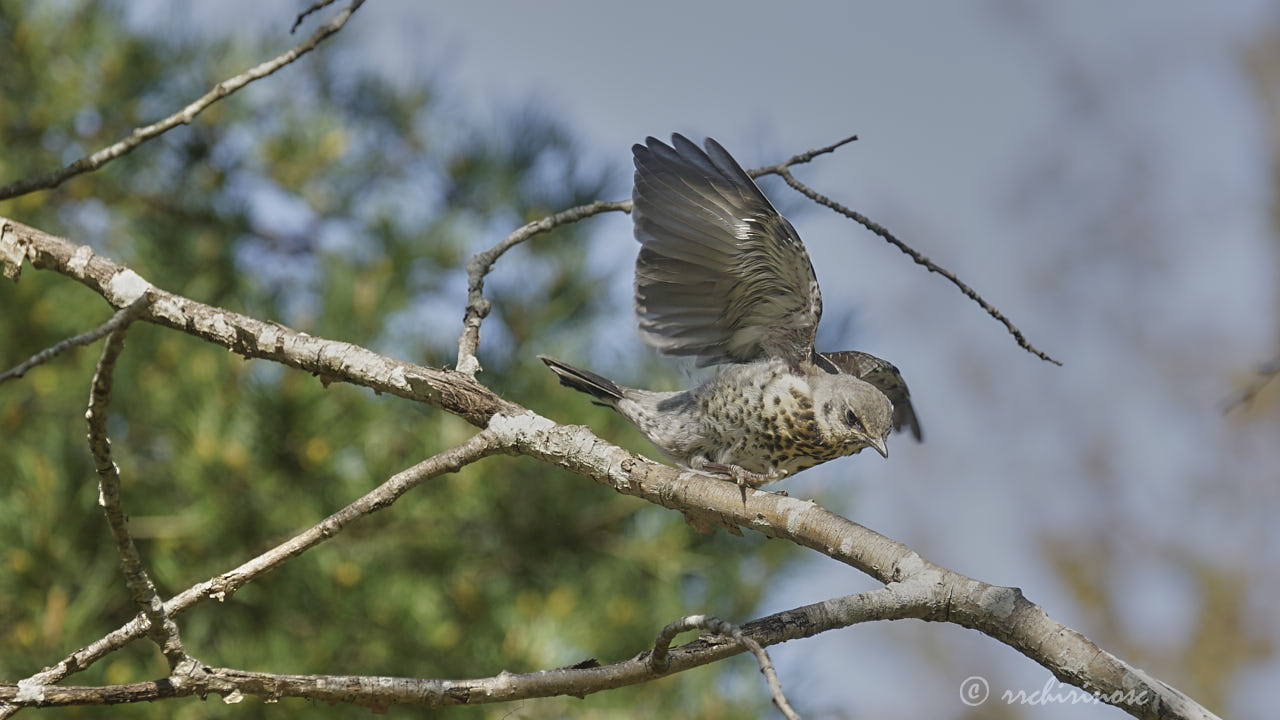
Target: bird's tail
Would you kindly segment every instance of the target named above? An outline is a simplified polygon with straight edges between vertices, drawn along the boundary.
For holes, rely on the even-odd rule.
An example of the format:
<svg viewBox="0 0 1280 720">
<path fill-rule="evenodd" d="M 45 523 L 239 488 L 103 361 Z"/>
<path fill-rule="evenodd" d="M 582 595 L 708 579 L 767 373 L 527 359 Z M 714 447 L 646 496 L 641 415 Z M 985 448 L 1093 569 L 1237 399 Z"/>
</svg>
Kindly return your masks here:
<svg viewBox="0 0 1280 720">
<path fill-rule="evenodd" d="M 609 407 L 614 407 L 619 400 L 623 399 L 623 387 L 601 376 L 586 370 L 580 369 L 558 360 L 547 356 L 539 355 L 539 359 L 543 361 L 559 379 L 560 384 L 573 389 L 590 395 L 597 399 L 597 403 Z"/>
</svg>

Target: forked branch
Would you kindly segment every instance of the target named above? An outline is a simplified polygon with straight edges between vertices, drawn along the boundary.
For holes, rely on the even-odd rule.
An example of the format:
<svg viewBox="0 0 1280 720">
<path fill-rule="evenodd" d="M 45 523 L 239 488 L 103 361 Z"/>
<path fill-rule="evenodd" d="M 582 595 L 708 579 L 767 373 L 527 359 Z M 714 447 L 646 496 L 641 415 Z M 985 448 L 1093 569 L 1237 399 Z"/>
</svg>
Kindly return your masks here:
<svg viewBox="0 0 1280 720">
<path fill-rule="evenodd" d="M 26 361 L 0 375 L 0 383 L 22 377 L 33 368 L 52 359 L 71 348 L 88 345 L 132 321 L 153 299 L 150 295 L 144 293 L 127 306 L 116 311 L 112 317 L 96 328 L 62 341 L 37 353 Z"/>
<path fill-rule="evenodd" d="M 112 458 L 107 429 L 107 412 L 113 385 L 113 375 L 116 361 L 123 347 L 128 325 L 127 320 L 109 334 L 92 380 L 89 406 L 85 415 L 88 425 L 88 442 L 99 478 L 99 503 L 105 514 L 122 561 L 122 567 L 130 594 L 147 620 L 148 634 L 161 650 L 168 662 L 172 673 L 189 664 L 190 660 L 182 645 L 177 626 L 167 613 L 154 585 L 144 567 L 139 553 L 127 527 L 127 520 L 121 503 L 119 471 Z M 149 298 L 145 295 L 125 309 L 136 308 Z"/>
<path fill-rule="evenodd" d="M 391 505 L 411 489 L 432 478 L 456 471 L 462 467 L 502 450 L 491 432 L 481 431 L 466 441 L 396 474 L 368 493 L 285 542 L 222 574 L 192 586 L 164 603 L 163 612 L 172 619 L 208 599 L 224 601 L 241 588 L 289 560 L 336 536 L 361 518 Z M 89 645 L 74 652 L 52 666 L 19 682 L 13 698 L 0 691 L 0 702 L 46 696 L 47 687 L 89 667 L 102 658 L 147 634 L 151 624 L 141 612 L 126 624 Z M 0 705 L 0 718 L 7 718 L 18 709 L 18 705 Z"/>
<path fill-rule="evenodd" d="M 590 204 L 572 208 L 524 225 L 493 247 L 474 255 L 467 264 L 468 283 L 468 301 L 464 312 L 463 331 L 458 342 L 459 350 L 456 370 L 473 379 L 481 367 L 476 357 L 481 323 L 490 311 L 491 305 L 483 295 L 484 280 L 496 261 L 509 250 L 535 236 L 549 232 L 555 228 L 606 212 L 615 211 L 630 212 L 631 204 L 630 200 L 614 202 L 598 201 Z"/>
<path fill-rule="evenodd" d="M 650 669 L 659 673 L 666 673 L 670 667 L 670 644 L 676 635 L 693 629 L 704 629 L 728 638 L 741 644 L 753 653 L 768 684 L 773 702 L 788 720 L 799 720 L 799 716 L 791 706 L 785 696 L 770 657 L 762 645 L 753 638 L 745 634 L 738 626 L 713 616 L 701 615 L 690 615 L 676 620 L 664 627 L 657 638 L 649 660 Z"/>
<path fill-rule="evenodd" d="M 715 626 L 718 635 L 708 635 L 667 651 L 667 662 L 663 670 L 654 669 L 651 650 L 606 666 L 590 660 L 568 667 L 524 673 L 504 673 L 491 677 L 454 680 L 366 676 L 291 675 L 207 667 L 200 670 L 209 681 L 200 683 L 172 683 L 167 680 L 100 687 L 0 685 L 0 702 L 17 702 L 25 706 L 96 705 L 141 702 L 213 692 L 232 702 L 248 694 L 268 699 L 301 698 L 384 709 L 393 704 L 429 707 L 484 704 L 554 696 L 581 696 L 625 686 L 634 685 L 715 662 L 742 653 L 746 644 L 769 646 L 864 622 L 920 617 L 923 610 L 894 592 L 894 588 L 884 588 L 799 607 L 757 619 L 737 627 L 737 638 L 732 637 L 734 625 L 721 622 Z"/>
</svg>

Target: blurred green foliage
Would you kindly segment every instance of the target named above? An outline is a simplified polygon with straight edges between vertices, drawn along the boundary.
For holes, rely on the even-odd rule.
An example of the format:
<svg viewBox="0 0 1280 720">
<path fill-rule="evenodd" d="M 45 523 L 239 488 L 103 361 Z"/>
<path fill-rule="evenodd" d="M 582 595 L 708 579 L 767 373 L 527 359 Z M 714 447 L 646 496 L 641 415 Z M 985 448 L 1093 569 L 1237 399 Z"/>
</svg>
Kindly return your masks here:
<svg viewBox="0 0 1280 720">
<path fill-rule="evenodd" d="M 586 167 L 564 128 L 536 112 L 518 112 L 499 127 L 478 130 L 424 87 L 353 72 L 340 35 L 309 56 L 92 175 L 0 204 L 2 214 L 93 247 L 168 291 L 421 363 L 450 364 L 462 318 L 465 258 L 530 219 L 606 195 L 608 172 Z M 620 659 L 643 650 L 663 624 L 692 611 L 746 620 L 789 548 L 754 537 L 699 536 L 677 515 L 524 458 L 498 457 L 431 482 L 221 603 L 207 602 L 178 619 L 188 651 L 210 664 L 287 673 L 340 673 L 459 678 Z M 116 377 L 110 428 L 131 526 L 153 578 L 166 596 L 236 565 L 318 521 L 398 471 L 465 438 L 474 428 L 441 412 L 238 356 L 177 332 L 139 323 L 130 332 Z M 99 345 L 65 355 L 0 388 L 0 681 L 13 683 L 103 635 L 134 615 L 101 512 L 82 418 Z M 129 28 L 114 5 L 0 0 L 0 183 L 44 173 L 185 105 L 218 81 L 283 48 L 283 27 L 265 43 L 149 35 Z M 601 435 L 644 449 L 629 425 L 562 389 L 532 356 L 541 351 L 579 357 L 602 324 L 601 283 L 586 264 L 589 223 L 543 236 L 503 261 L 489 286 L 495 309 L 485 326 L 482 380 L 518 402 L 591 423 Z M 656 683 L 592 696 L 440 711 L 455 717 L 744 717 L 771 712 L 751 660 L 740 658 Z M 65 277 L 27 267 L 19 283 L 0 285 L 0 366 L 6 367 L 109 316 L 99 296 Z M 367 710 L 288 701 L 225 706 L 215 699 L 46 712 L 49 717 L 367 717 Z M 148 641 L 139 641 L 67 680 L 77 685 L 137 681 L 165 675 L 164 659 Z M 424 710 L 395 708 L 391 716 L 421 717 Z"/>
</svg>

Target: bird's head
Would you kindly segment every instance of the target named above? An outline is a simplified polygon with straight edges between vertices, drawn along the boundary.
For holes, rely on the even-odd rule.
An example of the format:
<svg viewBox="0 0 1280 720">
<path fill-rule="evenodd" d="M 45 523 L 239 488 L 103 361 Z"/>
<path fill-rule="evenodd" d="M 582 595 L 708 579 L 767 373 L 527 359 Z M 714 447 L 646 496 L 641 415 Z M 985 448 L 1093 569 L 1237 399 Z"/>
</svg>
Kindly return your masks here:
<svg viewBox="0 0 1280 720">
<path fill-rule="evenodd" d="M 885 394 L 869 383 L 847 374 L 824 374 L 810 378 L 816 417 L 822 437 L 834 445 L 856 445 L 858 450 L 869 445 L 887 459 L 886 439 L 892 428 L 893 406 Z"/>
</svg>

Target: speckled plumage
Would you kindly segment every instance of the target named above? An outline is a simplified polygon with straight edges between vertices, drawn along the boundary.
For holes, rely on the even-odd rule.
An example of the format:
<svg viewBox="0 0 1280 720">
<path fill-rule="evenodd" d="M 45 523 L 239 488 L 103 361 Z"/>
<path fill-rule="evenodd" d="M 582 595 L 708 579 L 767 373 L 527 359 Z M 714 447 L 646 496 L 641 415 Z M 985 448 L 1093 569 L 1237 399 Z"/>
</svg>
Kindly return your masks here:
<svg viewBox="0 0 1280 720">
<path fill-rule="evenodd" d="M 743 484 L 760 485 L 870 446 L 887 457 L 885 439 L 892 428 L 910 427 L 917 440 L 922 436 L 905 383 L 894 365 L 862 352 L 816 353 L 813 343 L 823 304 L 811 263 L 795 229 L 772 206 L 752 180 L 719 144 L 708 138 L 705 151 L 678 134 L 671 147 L 653 138 L 633 148 L 636 168 L 633 204 L 635 234 L 642 247 L 637 260 L 635 302 L 642 338 L 665 354 L 695 356 L 699 365 L 722 365 L 711 379 L 688 391 L 659 392 L 628 388 L 552 358 L 541 357 L 565 386 L 590 394 L 628 419 L 669 459 L 686 467 L 730 477 Z"/>
</svg>

